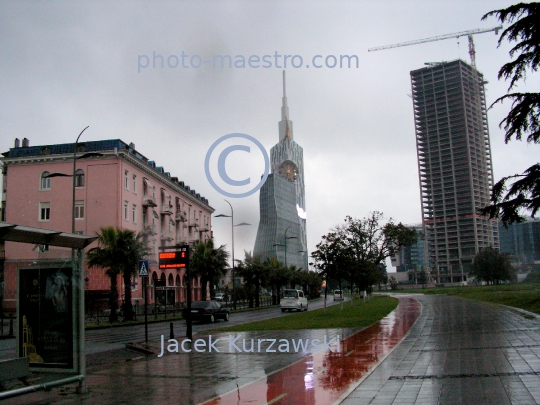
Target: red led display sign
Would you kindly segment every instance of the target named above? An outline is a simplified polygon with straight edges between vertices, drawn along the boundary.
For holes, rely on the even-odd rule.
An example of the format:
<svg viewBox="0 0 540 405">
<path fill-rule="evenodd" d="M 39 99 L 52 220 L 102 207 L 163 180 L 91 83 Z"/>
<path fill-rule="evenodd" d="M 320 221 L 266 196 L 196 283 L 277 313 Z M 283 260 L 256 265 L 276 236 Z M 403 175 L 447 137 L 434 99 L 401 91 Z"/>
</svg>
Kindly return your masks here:
<svg viewBox="0 0 540 405">
<path fill-rule="evenodd" d="M 186 268 L 189 258 L 188 259 L 187 249 L 182 251 L 170 252 L 163 252 L 159 253 L 159 269 L 175 269 Z"/>
</svg>

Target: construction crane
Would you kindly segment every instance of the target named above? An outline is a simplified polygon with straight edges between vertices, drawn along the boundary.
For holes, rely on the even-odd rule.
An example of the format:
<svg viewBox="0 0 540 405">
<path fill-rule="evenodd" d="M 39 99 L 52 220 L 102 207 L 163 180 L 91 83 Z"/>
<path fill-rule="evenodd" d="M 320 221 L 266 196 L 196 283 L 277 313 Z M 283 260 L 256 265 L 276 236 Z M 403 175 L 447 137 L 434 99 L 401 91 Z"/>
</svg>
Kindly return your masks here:
<svg viewBox="0 0 540 405">
<path fill-rule="evenodd" d="M 503 29 L 502 25 L 496 27 L 487 29 L 477 29 L 466 31 L 443 35 L 428 38 L 417 40 L 409 41 L 391 45 L 376 47 L 368 49 L 368 53 L 369 52 L 393 48 L 419 44 L 423 43 L 443 40 L 453 38 L 458 38 L 464 36 L 468 36 L 469 53 L 472 67 L 476 69 L 475 55 L 476 53 L 472 35 L 495 31 L 495 34 L 498 35 L 499 30 Z"/>
</svg>

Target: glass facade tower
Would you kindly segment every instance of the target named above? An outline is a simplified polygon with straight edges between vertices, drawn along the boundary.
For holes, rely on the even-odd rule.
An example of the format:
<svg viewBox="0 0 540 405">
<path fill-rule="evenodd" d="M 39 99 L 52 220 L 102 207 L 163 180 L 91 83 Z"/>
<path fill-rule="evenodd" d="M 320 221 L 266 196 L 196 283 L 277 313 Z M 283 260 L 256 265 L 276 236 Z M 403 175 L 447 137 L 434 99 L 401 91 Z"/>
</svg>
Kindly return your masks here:
<svg viewBox="0 0 540 405">
<path fill-rule="evenodd" d="M 285 72 L 283 72 L 283 94 L 281 112 L 281 120 L 279 124 L 279 142 L 270 150 L 271 164 L 271 173 L 260 192 L 260 221 L 254 250 L 254 254 L 266 258 L 276 258 L 289 266 L 293 265 L 308 270 L 308 259 L 306 229 L 306 218 L 303 155 L 303 150 L 293 139 L 293 124 L 289 118 L 289 109 L 287 103 L 286 91 Z"/>
</svg>

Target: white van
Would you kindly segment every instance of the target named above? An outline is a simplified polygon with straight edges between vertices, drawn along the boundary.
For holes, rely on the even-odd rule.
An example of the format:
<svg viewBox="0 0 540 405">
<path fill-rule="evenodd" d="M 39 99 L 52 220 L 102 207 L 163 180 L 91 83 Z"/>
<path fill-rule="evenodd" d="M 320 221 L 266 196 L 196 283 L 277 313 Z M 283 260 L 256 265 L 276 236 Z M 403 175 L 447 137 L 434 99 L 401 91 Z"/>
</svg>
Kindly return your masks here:
<svg viewBox="0 0 540 405">
<path fill-rule="evenodd" d="M 308 302 L 302 290 L 290 289 L 286 289 L 282 291 L 281 296 L 280 304 L 282 312 L 294 310 L 303 311 L 308 311 Z"/>
<path fill-rule="evenodd" d="M 344 300 L 343 290 L 335 290 L 334 293 L 334 298 L 333 296 L 334 301 L 337 300 Z"/>
</svg>

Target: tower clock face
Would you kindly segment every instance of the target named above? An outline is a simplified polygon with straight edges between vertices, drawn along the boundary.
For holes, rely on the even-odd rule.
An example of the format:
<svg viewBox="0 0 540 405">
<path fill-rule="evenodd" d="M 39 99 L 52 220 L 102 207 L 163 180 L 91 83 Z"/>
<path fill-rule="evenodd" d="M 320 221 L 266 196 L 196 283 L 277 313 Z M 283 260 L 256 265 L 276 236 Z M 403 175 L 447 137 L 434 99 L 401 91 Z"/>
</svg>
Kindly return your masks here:
<svg viewBox="0 0 540 405">
<path fill-rule="evenodd" d="M 289 160 L 288 160 L 284 162 L 279 166 L 278 174 L 285 178 L 289 181 L 294 182 L 297 180 L 298 174 L 298 169 L 295 163 Z"/>
</svg>

